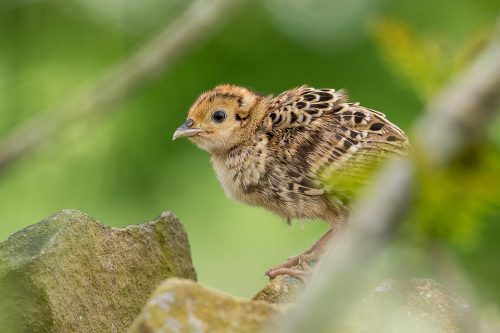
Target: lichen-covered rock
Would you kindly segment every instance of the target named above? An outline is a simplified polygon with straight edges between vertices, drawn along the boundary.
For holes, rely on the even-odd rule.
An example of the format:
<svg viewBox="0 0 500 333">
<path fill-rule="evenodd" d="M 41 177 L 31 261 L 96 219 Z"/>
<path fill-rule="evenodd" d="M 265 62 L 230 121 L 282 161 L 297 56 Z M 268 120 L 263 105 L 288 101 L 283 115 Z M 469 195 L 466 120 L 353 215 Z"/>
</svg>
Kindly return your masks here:
<svg viewBox="0 0 500 333">
<path fill-rule="evenodd" d="M 120 229 L 107 227 L 85 214 L 74 210 L 65 210 L 34 225 L 17 232 L 0 245 L 0 332 L 124 332 L 139 312 L 150 294 L 163 279 L 174 276 L 196 279 L 195 271 L 192 265 L 187 237 L 181 223 L 171 214 L 166 212 L 153 221 Z"/>
<path fill-rule="evenodd" d="M 460 297 L 447 290 L 441 284 L 429 279 L 417 279 L 401 280 L 387 279 L 361 296 L 347 312 L 346 316 L 338 322 L 333 331 L 356 333 L 380 332 L 387 333 L 393 332 L 446 333 L 471 332 L 477 331 L 475 321 L 468 304 Z M 294 278 L 284 275 L 274 279 L 253 298 L 277 304 L 293 304 L 294 300 L 300 302 L 300 297 L 304 291 L 303 284 Z"/>
<path fill-rule="evenodd" d="M 361 333 L 362 332 L 374 332 L 443 333 L 476 332 L 475 325 L 470 307 L 462 298 L 445 289 L 441 284 L 429 279 L 419 279 L 401 280 L 387 279 L 371 291 L 368 295 L 364 295 L 361 301 L 357 303 L 344 321 L 344 326 L 341 331 Z"/>
<path fill-rule="evenodd" d="M 195 332 L 202 333 L 206 332 L 229 333 L 255 333 L 262 332 L 273 319 L 282 313 L 274 306 L 265 302 L 245 300 L 204 287 L 192 281 L 176 279 L 169 279 L 162 283 L 154 293 L 140 314 L 129 329 L 129 333 L 188 333 Z"/>
<path fill-rule="evenodd" d="M 287 275 L 280 275 L 273 279 L 261 290 L 252 298 L 254 300 L 265 301 L 269 303 L 276 304 L 285 304 L 294 303 L 298 297 L 302 294 L 305 285 L 303 281 L 297 278 Z M 297 266 L 296 269 L 300 269 L 302 268 Z"/>
</svg>

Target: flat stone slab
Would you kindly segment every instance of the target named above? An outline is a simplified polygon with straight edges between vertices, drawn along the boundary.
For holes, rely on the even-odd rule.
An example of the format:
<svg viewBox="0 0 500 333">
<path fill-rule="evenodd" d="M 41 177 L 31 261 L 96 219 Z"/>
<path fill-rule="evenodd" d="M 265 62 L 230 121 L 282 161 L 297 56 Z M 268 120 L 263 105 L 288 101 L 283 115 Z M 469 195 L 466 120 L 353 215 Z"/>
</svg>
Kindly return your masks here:
<svg viewBox="0 0 500 333">
<path fill-rule="evenodd" d="M 200 285 L 192 281 L 176 279 L 169 279 L 162 283 L 151 297 L 141 313 L 134 322 L 128 333 L 174 333 L 195 332 L 200 333 L 207 332 L 255 333 L 262 332 L 273 319 L 281 315 L 281 311 L 275 306 L 265 302 L 247 300 L 223 293 Z"/>
<path fill-rule="evenodd" d="M 143 307 L 151 293 L 163 279 L 175 276 L 195 280 L 196 274 L 192 264 L 187 236 L 180 222 L 173 214 L 166 212 L 153 221 L 120 229 L 107 227 L 84 213 L 73 210 L 65 210 L 16 233 L 0 244 L 0 327 L 3 332 L 124 332 Z"/>
</svg>

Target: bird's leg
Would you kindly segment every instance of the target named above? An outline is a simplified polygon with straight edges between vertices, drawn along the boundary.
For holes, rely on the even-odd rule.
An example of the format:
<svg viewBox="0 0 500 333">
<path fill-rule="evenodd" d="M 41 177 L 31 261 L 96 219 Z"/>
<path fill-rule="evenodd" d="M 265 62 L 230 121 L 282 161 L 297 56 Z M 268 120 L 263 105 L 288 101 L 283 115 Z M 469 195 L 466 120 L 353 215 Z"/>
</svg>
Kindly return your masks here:
<svg viewBox="0 0 500 333">
<path fill-rule="evenodd" d="M 288 258 L 286 262 L 278 266 L 272 268 L 267 271 L 266 275 L 273 278 L 279 275 L 290 275 L 302 279 L 309 274 L 312 269 L 308 262 L 317 261 L 324 252 L 335 234 L 335 228 L 331 228 L 316 242 L 302 254 Z M 300 264 L 304 270 L 297 269 L 292 267 Z"/>
</svg>

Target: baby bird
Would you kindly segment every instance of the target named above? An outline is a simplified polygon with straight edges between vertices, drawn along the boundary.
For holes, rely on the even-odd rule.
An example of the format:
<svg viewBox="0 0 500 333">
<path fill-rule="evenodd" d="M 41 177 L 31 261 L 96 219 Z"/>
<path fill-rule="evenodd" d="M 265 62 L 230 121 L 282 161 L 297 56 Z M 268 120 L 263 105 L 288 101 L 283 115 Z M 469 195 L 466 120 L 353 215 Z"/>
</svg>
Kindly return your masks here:
<svg viewBox="0 0 500 333">
<path fill-rule="evenodd" d="M 346 94 L 343 90 L 319 89 L 303 86 L 286 91 L 276 97 L 263 95 L 246 88 L 232 85 L 219 85 L 212 90 L 201 94 L 190 109 L 186 122 L 175 131 L 173 139 L 187 137 L 200 148 L 209 152 L 214 169 L 220 182 L 228 196 L 250 205 L 264 207 L 285 218 L 288 224 L 293 219 L 322 219 L 330 224 L 331 229 L 309 249 L 301 255 L 289 258 L 287 262 L 265 272 L 270 277 L 285 274 L 303 278 L 304 271 L 292 268 L 298 264 L 308 269 L 308 261 L 318 259 L 338 228 L 346 219 L 349 213 L 349 204 L 357 189 L 367 182 L 375 167 L 388 156 L 405 154 L 409 148 L 409 143 L 403 131 L 393 124 L 380 112 L 348 102 Z"/>
</svg>

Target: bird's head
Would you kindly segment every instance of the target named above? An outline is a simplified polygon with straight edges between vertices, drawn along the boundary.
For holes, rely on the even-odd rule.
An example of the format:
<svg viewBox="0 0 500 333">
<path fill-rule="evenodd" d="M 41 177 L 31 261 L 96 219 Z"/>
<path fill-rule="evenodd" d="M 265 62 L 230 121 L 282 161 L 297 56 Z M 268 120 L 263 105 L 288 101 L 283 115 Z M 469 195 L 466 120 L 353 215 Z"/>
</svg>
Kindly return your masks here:
<svg viewBox="0 0 500 333">
<path fill-rule="evenodd" d="M 186 122 L 177 128 L 173 136 L 173 140 L 183 137 L 187 137 L 201 148 L 211 153 L 223 153 L 247 139 L 255 127 L 256 121 L 260 114 L 260 102 L 263 97 L 245 88 L 231 85 L 220 85 L 211 90 L 200 95 L 188 112 L 188 116 Z"/>
</svg>

